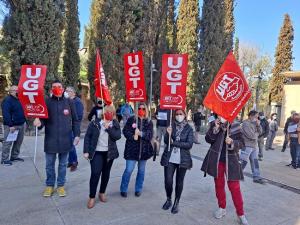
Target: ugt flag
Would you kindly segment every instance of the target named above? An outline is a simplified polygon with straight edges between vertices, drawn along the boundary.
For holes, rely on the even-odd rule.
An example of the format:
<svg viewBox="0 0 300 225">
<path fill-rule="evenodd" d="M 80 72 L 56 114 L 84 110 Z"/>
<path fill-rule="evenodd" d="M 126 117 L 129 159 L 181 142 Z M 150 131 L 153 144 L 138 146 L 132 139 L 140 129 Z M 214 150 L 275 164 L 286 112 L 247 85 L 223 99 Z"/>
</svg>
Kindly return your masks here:
<svg viewBox="0 0 300 225">
<path fill-rule="evenodd" d="M 186 105 L 186 91 L 188 71 L 188 54 L 164 54 L 162 58 L 162 67 L 161 88 L 160 103 L 160 107 L 164 109 L 185 109 Z"/>
<path fill-rule="evenodd" d="M 21 70 L 21 75 L 18 86 L 18 97 L 22 105 L 26 117 L 43 118 L 48 118 L 48 113 L 44 98 L 44 83 L 46 76 L 47 67 L 44 65 L 22 65 Z"/>
<path fill-rule="evenodd" d="M 216 76 L 204 100 L 204 105 L 211 110 L 224 118 L 230 122 L 233 122 L 237 115 L 243 107 L 247 102 L 251 96 L 251 92 L 243 74 L 234 56 L 232 51 L 230 51 L 223 64 Z"/>
<path fill-rule="evenodd" d="M 129 103 L 129 101 L 136 102 L 145 102 L 146 100 L 146 92 L 144 74 L 143 54 L 141 51 L 137 52 L 124 54 L 124 72 L 125 76 L 126 94 L 126 98 Z"/>
<path fill-rule="evenodd" d="M 104 102 L 108 105 L 110 105 L 112 102 L 107 84 L 105 75 L 101 60 L 100 54 L 98 49 L 97 49 L 96 53 L 95 72 L 94 70 L 95 77 L 94 81 L 95 89 L 95 96 L 104 100 Z"/>
</svg>

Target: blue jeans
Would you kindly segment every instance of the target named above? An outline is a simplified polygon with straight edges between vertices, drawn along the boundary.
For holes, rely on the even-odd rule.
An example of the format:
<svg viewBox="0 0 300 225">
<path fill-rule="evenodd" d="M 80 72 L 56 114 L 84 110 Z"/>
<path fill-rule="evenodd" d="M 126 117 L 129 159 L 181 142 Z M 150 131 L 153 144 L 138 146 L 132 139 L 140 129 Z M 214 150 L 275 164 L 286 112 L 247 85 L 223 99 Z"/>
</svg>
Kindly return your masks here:
<svg viewBox="0 0 300 225">
<path fill-rule="evenodd" d="M 125 170 L 123 174 L 120 188 L 120 192 L 127 192 L 130 179 L 132 173 L 135 167 L 136 163 L 138 163 L 138 172 L 136 178 L 135 188 L 135 192 L 140 192 L 142 191 L 145 173 L 146 160 L 134 161 L 136 160 L 126 160 L 126 166 Z"/>
<path fill-rule="evenodd" d="M 294 166 L 300 166 L 300 144 L 298 142 L 298 138 L 291 138 L 290 147 L 290 151 L 292 160 L 291 164 Z"/>
<path fill-rule="evenodd" d="M 58 153 L 60 154 L 52 153 L 45 153 L 46 163 L 46 186 L 49 186 L 54 187 L 55 185 L 56 177 L 55 168 L 56 156 L 58 155 L 59 162 L 58 167 L 57 186 L 59 187 L 64 186 L 65 182 L 66 175 L 67 161 L 68 153 Z"/>
<path fill-rule="evenodd" d="M 246 166 L 248 162 L 249 158 L 250 160 L 250 164 L 252 172 L 253 180 L 261 179 L 259 165 L 257 155 L 257 150 L 253 148 L 249 147 L 245 147 L 245 148 L 241 150 L 240 157 L 241 164 L 243 171 Z"/>
<path fill-rule="evenodd" d="M 72 145 L 72 147 L 69 153 L 68 161 L 68 165 L 69 164 L 77 163 L 78 161 L 77 156 L 76 149 L 74 145 Z M 75 138 L 72 132 L 72 138 L 71 136 L 72 140 L 72 144 L 73 143 Z"/>
</svg>

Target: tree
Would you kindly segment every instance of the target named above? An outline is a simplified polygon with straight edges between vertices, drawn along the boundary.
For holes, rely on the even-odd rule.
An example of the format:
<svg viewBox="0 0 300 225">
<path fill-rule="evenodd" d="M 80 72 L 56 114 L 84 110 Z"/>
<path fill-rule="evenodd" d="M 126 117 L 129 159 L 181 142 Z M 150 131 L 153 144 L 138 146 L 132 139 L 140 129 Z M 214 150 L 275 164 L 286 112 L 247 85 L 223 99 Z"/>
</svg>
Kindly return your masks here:
<svg viewBox="0 0 300 225">
<path fill-rule="evenodd" d="M 281 28 L 278 40 L 278 44 L 276 48 L 275 57 L 275 63 L 274 67 L 272 71 L 273 72 L 273 76 L 271 80 L 270 89 L 270 101 L 281 103 L 283 96 L 283 87 L 285 82 L 285 78 L 281 73 L 286 71 L 290 71 L 292 67 L 292 50 L 293 44 L 292 44 L 294 37 L 294 31 L 292 23 L 289 15 L 285 13 L 283 25 Z"/>
<path fill-rule="evenodd" d="M 204 98 L 215 76 L 220 68 L 226 57 L 228 53 L 232 48 L 232 39 L 234 30 L 233 9 L 233 1 L 225 0 L 204 0 L 203 4 L 201 21 L 200 24 L 200 39 L 199 58 L 200 76 L 201 92 L 202 98 Z"/>
<path fill-rule="evenodd" d="M 236 37 L 235 39 L 234 46 L 234 55 L 237 61 L 239 61 L 239 38 Z"/>
<path fill-rule="evenodd" d="M 58 76 L 57 71 L 61 50 L 62 43 L 61 40 L 61 32 L 64 26 L 64 0 L 46 0 L 24 1 L 5 1 L 9 9 L 9 14 L 5 17 L 3 27 L 5 45 L 11 60 L 11 75 L 10 77 L 13 84 L 17 84 L 19 79 L 21 65 L 28 64 L 42 64 L 47 65 L 46 88 L 49 88 L 49 82 Z"/>
<path fill-rule="evenodd" d="M 175 0 L 168 0 L 167 19 L 166 23 L 167 31 L 166 35 L 168 52 L 170 52 L 175 53 L 176 51 L 177 46 L 176 39 L 177 35 L 176 34 L 177 29 L 176 26 L 175 9 L 176 11 L 175 4 Z"/>
<path fill-rule="evenodd" d="M 80 24 L 78 16 L 78 0 L 66 0 L 66 24 L 67 22 L 64 44 L 64 52 L 65 50 L 63 61 L 63 73 L 66 85 L 75 87 L 77 90 L 77 84 L 79 76 L 80 70 L 80 59 L 78 51 L 79 49 L 79 40 Z"/>
<path fill-rule="evenodd" d="M 181 53 L 188 53 L 189 57 L 189 63 L 188 86 L 187 90 L 188 98 L 188 102 L 193 102 L 195 96 L 193 95 L 195 94 L 197 85 L 196 85 L 198 78 L 197 79 L 198 73 L 198 43 L 199 21 L 199 11 L 198 0 L 181 0 L 180 2 L 177 23 L 177 50 Z"/>
</svg>

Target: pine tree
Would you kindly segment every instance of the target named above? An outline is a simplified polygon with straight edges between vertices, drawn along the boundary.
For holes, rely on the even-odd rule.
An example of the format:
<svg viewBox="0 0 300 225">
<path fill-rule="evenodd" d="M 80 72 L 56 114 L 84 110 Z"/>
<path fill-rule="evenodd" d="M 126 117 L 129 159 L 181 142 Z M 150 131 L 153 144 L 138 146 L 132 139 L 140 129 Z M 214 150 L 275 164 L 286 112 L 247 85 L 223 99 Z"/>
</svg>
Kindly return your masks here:
<svg viewBox="0 0 300 225">
<path fill-rule="evenodd" d="M 220 68 L 226 57 L 228 53 L 232 48 L 232 39 L 234 30 L 233 7 L 233 1 L 225 0 L 204 0 L 203 4 L 201 21 L 200 26 L 200 41 L 199 58 L 200 76 L 201 92 L 202 98 L 204 98 L 215 76 Z"/>
<path fill-rule="evenodd" d="M 176 11 L 175 4 L 175 0 L 169 0 L 168 3 L 167 19 L 166 23 L 167 31 L 166 35 L 167 41 L 168 52 L 175 53 L 176 51 L 177 46 L 176 41 L 176 37 L 177 37 L 176 33 L 177 29 L 176 26 L 175 9 Z"/>
<path fill-rule="evenodd" d="M 293 44 L 292 44 L 294 37 L 294 31 L 292 23 L 289 15 L 285 13 L 283 25 L 281 28 L 278 40 L 278 44 L 276 48 L 275 57 L 275 65 L 272 71 L 273 75 L 271 80 L 270 89 L 270 101 L 274 102 L 281 103 L 283 96 L 283 88 L 285 80 L 284 76 L 280 73 L 287 71 L 290 71 L 292 67 L 292 50 Z"/>
<path fill-rule="evenodd" d="M 239 62 L 239 38 L 236 37 L 235 39 L 234 46 L 234 55 L 237 61 Z"/>
<path fill-rule="evenodd" d="M 64 0 L 36 0 L 34 1 L 18 1 L 18 4 L 13 1 L 7 1 L 7 5 L 9 9 L 9 13 L 6 17 L 3 24 L 5 45 L 9 53 L 11 60 L 11 80 L 13 84 L 17 84 L 19 79 L 21 65 L 28 64 L 43 64 L 47 66 L 46 88 L 49 88 L 49 82 L 58 77 L 57 71 L 62 44 L 61 41 L 61 31 L 63 30 L 64 22 Z"/>
<path fill-rule="evenodd" d="M 198 0 L 180 0 L 179 11 L 177 22 L 177 50 L 181 53 L 188 53 L 189 57 L 189 63 L 188 86 L 187 90 L 188 98 L 188 102 L 193 101 L 196 90 L 196 83 L 198 79 L 198 64 L 197 66 L 198 58 L 198 43 L 199 21 L 199 11 Z"/>
<path fill-rule="evenodd" d="M 66 85 L 75 87 L 77 90 L 77 84 L 79 76 L 80 70 L 80 59 L 78 51 L 79 49 L 79 40 L 80 24 L 78 16 L 78 0 L 66 0 L 66 24 L 67 22 L 64 44 L 64 49 L 65 51 L 63 61 L 63 73 Z"/>
</svg>

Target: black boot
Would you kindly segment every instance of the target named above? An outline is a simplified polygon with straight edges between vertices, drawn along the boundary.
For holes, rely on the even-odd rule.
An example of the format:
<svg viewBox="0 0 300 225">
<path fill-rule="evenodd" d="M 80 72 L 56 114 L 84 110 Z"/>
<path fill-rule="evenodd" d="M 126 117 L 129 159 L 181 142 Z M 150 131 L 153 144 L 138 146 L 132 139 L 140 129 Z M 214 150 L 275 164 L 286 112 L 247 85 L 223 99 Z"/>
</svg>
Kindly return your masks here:
<svg viewBox="0 0 300 225">
<path fill-rule="evenodd" d="M 179 199 L 177 198 L 175 198 L 174 204 L 171 210 L 172 215 L 173 214 L 177 214 L 179 210 L 178 207 L 179 209 Z"/>
<path fill-rule="evenodd" d="M 162 209 L 167 210 L 172 206 L 172 202 L 171 198 L 167 198 L 167 199 L 162 208 Z"/>
</svg>

